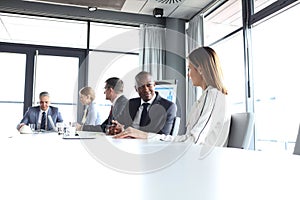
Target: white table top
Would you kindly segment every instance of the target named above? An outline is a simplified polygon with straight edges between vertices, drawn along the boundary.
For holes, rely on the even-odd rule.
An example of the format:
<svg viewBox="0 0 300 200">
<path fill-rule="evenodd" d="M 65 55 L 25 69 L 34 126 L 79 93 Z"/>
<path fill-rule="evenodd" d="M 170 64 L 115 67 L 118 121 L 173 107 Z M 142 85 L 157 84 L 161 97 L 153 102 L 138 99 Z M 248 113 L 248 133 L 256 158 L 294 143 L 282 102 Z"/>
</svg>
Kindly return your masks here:
<svg viewBox="0 0 300 200">
<path fill-rule="evenodd" d="M 0 199 L 28 199 L 32 200 L 51 199 L 85 199 L 90 200 L 97 199 L 135 199 L 140 200 L 149 199 L 154 200 L 165 199 L 185 199 L 189 200 L 198 199 L 210 200 L 223 199 L 252 199 L 299 199 L 297 180 L 300 180 L 300 156 L 281 154 L 277 155 L 268 153 L 226 148 L 213 148 L 207 155 L 203 155 L 203 146 L 180 143 L 172 144 L 164 142 L 149 142 L 145 140 L 125 139 L 114 139 L 104 136 L 99 136 L 95 139 L 75 140 L 63 139 L 55 133 L 33 135 L 29 134 L 23 135 L 15 135 L 11 138 L 0 138 L 0 156 L 1 160 L 0 169 Z"/>
</svg>

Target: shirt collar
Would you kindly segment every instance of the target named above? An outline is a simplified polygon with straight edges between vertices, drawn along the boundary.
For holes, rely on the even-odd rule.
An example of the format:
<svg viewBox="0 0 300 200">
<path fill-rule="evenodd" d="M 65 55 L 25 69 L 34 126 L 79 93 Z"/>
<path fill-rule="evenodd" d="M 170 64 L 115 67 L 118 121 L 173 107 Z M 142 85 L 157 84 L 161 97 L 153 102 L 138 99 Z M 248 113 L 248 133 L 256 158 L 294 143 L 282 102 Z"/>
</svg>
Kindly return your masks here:
<svg viewBox="0 0 300 200">
<path fill-rule="evenodd" d="M 114 107 L 115 103 L 120 96 L 122 96 L 122 94 L 118 94 L 114 100 L 113 100 L 112 104 Z"/>
<path fill-rule="evenodd" d="M 45 113 L 47 114 L 49 109 L 48 107 L 48 109 L 44 111 L 45 110 L 40 109 L 40 113 L 46 112 Z"/>
</svg>

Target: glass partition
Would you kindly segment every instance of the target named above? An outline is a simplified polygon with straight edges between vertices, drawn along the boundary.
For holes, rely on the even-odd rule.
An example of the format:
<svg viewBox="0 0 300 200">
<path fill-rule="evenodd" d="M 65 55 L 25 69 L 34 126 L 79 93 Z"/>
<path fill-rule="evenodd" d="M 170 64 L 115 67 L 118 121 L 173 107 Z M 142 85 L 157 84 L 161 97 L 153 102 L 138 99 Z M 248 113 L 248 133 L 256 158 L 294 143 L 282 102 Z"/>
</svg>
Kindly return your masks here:
<svg viewBox="0 0 300 200">
<path fill-rule="evenodd" d="M 12 53 L 0 52 L 0 58 L 1 62 L 0 69 L 0 88 L 1 92 L 0 101 L 0 108 L 1 112 L 0 119 L 2 126 L 1 136 L 9 136 L 10 133 L 16 132 L 16 128 L 17 124 L 21 121 L 23 115 L 24 95 L 25 74 L 26 64 L 26 54 L 16 53 Z"/>
<path fill-rule="evenodd" d="M 256 131 L 256 149 L 261 150 L 284 151 L 292 152 L 298 131 L 300 120 L 300 97 L 298 93 L 300 82 L 299 76 L 300 72 L 299 61 L 299 50 L 300 42 L 299 38 L 300 32 L 298 25 L 300 21 L 299 15 L 300 11 L 300 4 L 299 4 L 268 20 L 253 27 L 253 47 L 254 93 L 256 121 L 255 123 Z"/>
</svg>

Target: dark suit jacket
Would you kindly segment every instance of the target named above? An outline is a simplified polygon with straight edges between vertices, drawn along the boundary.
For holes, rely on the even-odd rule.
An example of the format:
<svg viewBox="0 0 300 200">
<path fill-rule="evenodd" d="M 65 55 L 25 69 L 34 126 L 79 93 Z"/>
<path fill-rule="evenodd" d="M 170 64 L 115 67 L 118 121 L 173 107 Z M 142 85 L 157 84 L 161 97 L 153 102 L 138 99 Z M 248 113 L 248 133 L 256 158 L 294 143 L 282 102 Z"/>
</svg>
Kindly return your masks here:
<svg viewBox="0 0 300 200">
<path fill-rule="evenodd" d="M 121 95 L 116 101 L 113 107 L 112 114 L 112 116 L 109 115 L 107 119 L 101 124 L 101 129 L 105 131 L 106 125 L 110 125 L 111 124 L 111 120 L 116 119 L 114 120 L 118 120 L 118 119 L 120 115 L 124 109 L 128 101 L 128 99 L 123 95 Z"/>
<path fill-rule="evenodd" d="M 170 134 L 176 114 L 177 110 L 176 104 L 168 100 L 163 98 L 156 91 L 156 97 L 149 109 L 150 123 L 148 125 L 139 129 L 147 132 L 150 132 L 162 134 Z M 123 111 L 120 115 L 116 120 L 127 127 L 132 125 L 133 121 L 138 110 L 141 102 L 141 98 L 133 98 L 128 101 Z M 98 126 L 83 126 L 83 131 L 91 131 L 102 132 L 104 131 L 99 124 Z"/>
<path fill-rule="evenodd" d="M 39 114 L 40 110 L 40 106 L 35 106 L 33 107 L 29 107 L 25 114 L 24 114 L 23 118 L 20 123 L 23 123 L 27 125 L 30 124 L 36 124 L 36 127 L 38 127 Z M 63 119 L 57 107 L 49 106 L 47 115 L 50 115 L 55 125 L 58 122 L 63 122 Z M 50 122 L 49 121 L 49 117 L 46 118 L 48 119 L 47 122 L 48 130 L 51 130 L 55 127 L 52 127 Z M 19 126 L 18 124 L 17 129 Z"/>
<path fill-rule="evenodd" d="M 152 104 L 151 104 L 149 109 L 148 111 L 150 119 L 150 123 L 146 126 L 144 127 L 140 127 L 139 129 L 146 132 L 150 132 L 162 134 L 166 134 L 167 135 L 171 133 L 171 131 L 176 114 L 177 109 L 176 104 L 164 98 L 162 98 L 156 91 L 156 97 Z M 131 126 L 136 115 L 139 109 L 141 101 L 141 98 L 132 98 L 134 99 L 130 99 L 118 121 L 126 127 Z"/>
</svg>

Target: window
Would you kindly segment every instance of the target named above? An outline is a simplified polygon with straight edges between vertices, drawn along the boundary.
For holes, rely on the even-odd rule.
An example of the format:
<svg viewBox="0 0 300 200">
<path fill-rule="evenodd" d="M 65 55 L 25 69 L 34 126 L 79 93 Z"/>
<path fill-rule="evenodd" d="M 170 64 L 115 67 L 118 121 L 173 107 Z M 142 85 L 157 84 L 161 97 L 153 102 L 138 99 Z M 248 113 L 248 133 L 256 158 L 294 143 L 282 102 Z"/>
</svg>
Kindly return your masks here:
<svg viewBox="0 0 300 200">
<path fill-rule="evenodd" d="M 245 93 L 245 79 L 243 45 L 243 37 L 242 30 L 230 36 L 227 36 L 242 27 L 242 2 L 239 0 L 235 0 L 233 1 L 227 1 L 215 10 L 207 15 L 204 19 L 204 41 L 205 45 L 213 47 L 219 56 L 224 75 L 225 83 L 228 90 L 232 105 L 232 112 L 243 112 L 246 110 Z M 219 40 L 221 40 L 220 42 L 214 43 Z"/>
<path fill-rule="evenodd" d="M 1 92 L 0 103 L 0 109 L 2 114 L 0 117 L 1 124 L 5 124 L 4 128 L 6 128 L 2 132 L 4 136 L 9 136 L 5 134 L 15 133 L 16 127 L 22 118 L 23 114 L 24 92 L 25 77 L 26 61 L 26 54 L 16 53 L 12 53 L 0 52 L 1 67 L 0 68 L 1 73 L 0 74 L 0 88 Z"/>
<path fill-rule="evenodd" d="M 96 98 L 95 102 L 99 105 L 103 114 L 100 117 L 102 122 L 106 119 L 109 113 L 111 102 L 105 99 L 104 88 L 106 80 L 111 77 L 117 77 L 123 80 L 124 84 L 124 95 L 128 98 L 130 98 L 137 95 L 134 89 L 134 76 L 140 71 L 139 64 L 139 56 L 138 52 L 139 48 L 139 28 L 126 26 L 95 23 L 91 23 L 90 49 L 92 49 L 89 53 L 88 85 L 94 88 L 96 92 Z"/>
<path fill-rule="evenodd" d="M 90 49 L 95 49 L 108 51 L 127 52 L 138 52 L 139 44 L 139 28 L 135 27 L 122 26 L 112 25 L 97 23 L 91 23 Z"/>
<path fill-rule="evenodd" d="M 258 12 L 271 4 L 277 1 L 278 0 L 253 0 L 254 4 L 254 13 Z"/>
<path fill-rule="evenodd" d="M 209 14 L 204 18 L 204 44 L 207 46 L 216 41 L 220 39 L 230 33 L 242 27 L 242 5 L 241 0 L 234 0 L 232 1 L 227 1 L 218 8 L 211 13 L 207 13 Z"/>
<path fill-rule="evenodd" d="M 300 31 L 298 27 L 299 22 L 300 4 L 299 4 L 268 20 L 253 27 L 252 37 L 253 39 L 253 45 L 254 94 L 256 121 L 256 149 L 261 150 L 268 150 L 279 151 L 286 150 L 290 152 L 292 151 L 297 134 L 299 125 L 300 113 L 300 98 L 298 94 L 300 82 L 299 76 L 300 72 L 299 63 L 299 51 L 300 41 L 299 39 Z"/>
<path fill-rule="evenodd" d="M 35 98 L 34 99 L 36 103 L 32 105 L 37 105 L 39 98 L 39 93 L 43 91 L 49 91 L 51 98 L 51 104 L 59 108 L 65 123 L 72 122 L 76 122 L 77 110 L 78 88 L 77 78 L 78 78 L 79 63 L 79 59 L 76 57 L 54 56 L 42 55 L 38 55 L 37 59 L 36 70 L 36 74 L 34 93 Z"/>
<path fill-rule="evenodd" d="M 100 105 L 100 109 L 103 111 L 101 117 L 101 121 L 104 121 L 107 117 L 109 113 L 111 102 L 106 100 L 105 99 L 104 88 L 105 84 L 105 80 L 111 77 L 117 77 L 123 80 L 124 84 L 124 95 L 129 98 L 133 97 L 137 95 L 134 86 L 134 78 L 136 74 L 140 71 L 139 66 L 139 55 L 129 54 L 112 53 L 102 52 L 91 52 L 89 56 L 89 86 L 94 87 L 96 92 L 96 102 Z"/>
<path fill-rule="evenodd" d="M 17 123 L 21 120 L 23 112 L 23 106 L 38 105 L 39 97 L 39 93 L 43 91 L 48 91 L 51 96 L 51 104 L 59 108 L 66 123 L 70 122 L 77 121 L 77 115 L 80 109 L 78 102 L 78 84 L 83 85 L 84 81 L 88 79 L 88 83 L 95 87 L 95 89 L 100 88 L 97 92 L 103 106 L 111 102 L 106 102 L 103 93 L 104 81 L 111 76 L 117 76 L 123 79 L 128 72 L 139 67 L 138 57 L 139 39 L 139 28 L 130 26 L 120 26 L 97 23 L 91 23 L 90 48 L 95 50 L 90 52 L 90 65 L 88 70 L 86 67 L 84 61 L 87 45 L 87 22 L 71 20 L 65 20 L 54 18 L 27 16 L 29 15 L 16 15 L 4 13 L 0 13 L 0 41 L 8 47 L 12 45 L 4 43 L 19 43 L 23 45 L 18 45 L 18 51 L 24 52 L 24 59 L 29 56 L 30 58 L 26 65 L 26 61 L 18 58 L 5 58 L 7 63 L 12 64 L 17 67 L 11 60 L 23 62 L 23 75 L 21 70 L 13 68 L 5 69 L 10 71 L 2 73 L 7 77 L 13 77 L 17 80 L 12 79 L 8 80 L 15 83 L 20 82 L 21 93 L 20 91 L 21 99 L 17 98 L 0 99 L 2 105 L 9 103 L 16 103 L 21 104 L 19 108 L 15 108 L 21 113 L 12 127 L 16 127 Z M 24 101 L 24 93 L 34 90 L 31 103 L 31 96 Z M 29 84 L 24 87 L 25 83 L 25 77 L 31 80 Z M 125 79 L 125 84 L 132 81 L 132 77 Z M 18 70 L 18 77 L 10 75 Z M 6 83 L 8 79 L 0 79 Z M 79 68 L 82 62 L 84 68 Z M 106 74 L 101 78 L 103 71 Z M 34 78 L 32 86 L 32 73 Z M 96 59 L 94 55 L 100 56 Z M 30 76 L 25 75 L 26 71 Z M 98 73 L 99 68 L 102 72 Z M 103 115 L 103 119 L 107 116 Z M 127 86 L 129 91 L 130 86 Z"/>
<path fill-rule="evenodd" d="M 246 112 L 245 91 L 245 75 L 243 47 L 243 36 L 241 31 L 236 34 L 220 42 L 213 46 L 213 47 L 219 56 L 221 65 L 222 66 L 225 82 L 232 105 L 232 113 L 242 112 Z"/>
<path fill-rule="evenodd" d="M 29 44 L 33 44 L 53 46 L 67 47 L 86 48 L 87 28 L 87 23 L 78 21 L 56 19 L 52 18 L 35 17 L 31 16 L 19 15 L 12 15 L 8 14 L 0 13 L 0 21 L 3 23 L 0 23 L 0 41 L 7 42 Z"/>
</svg>

